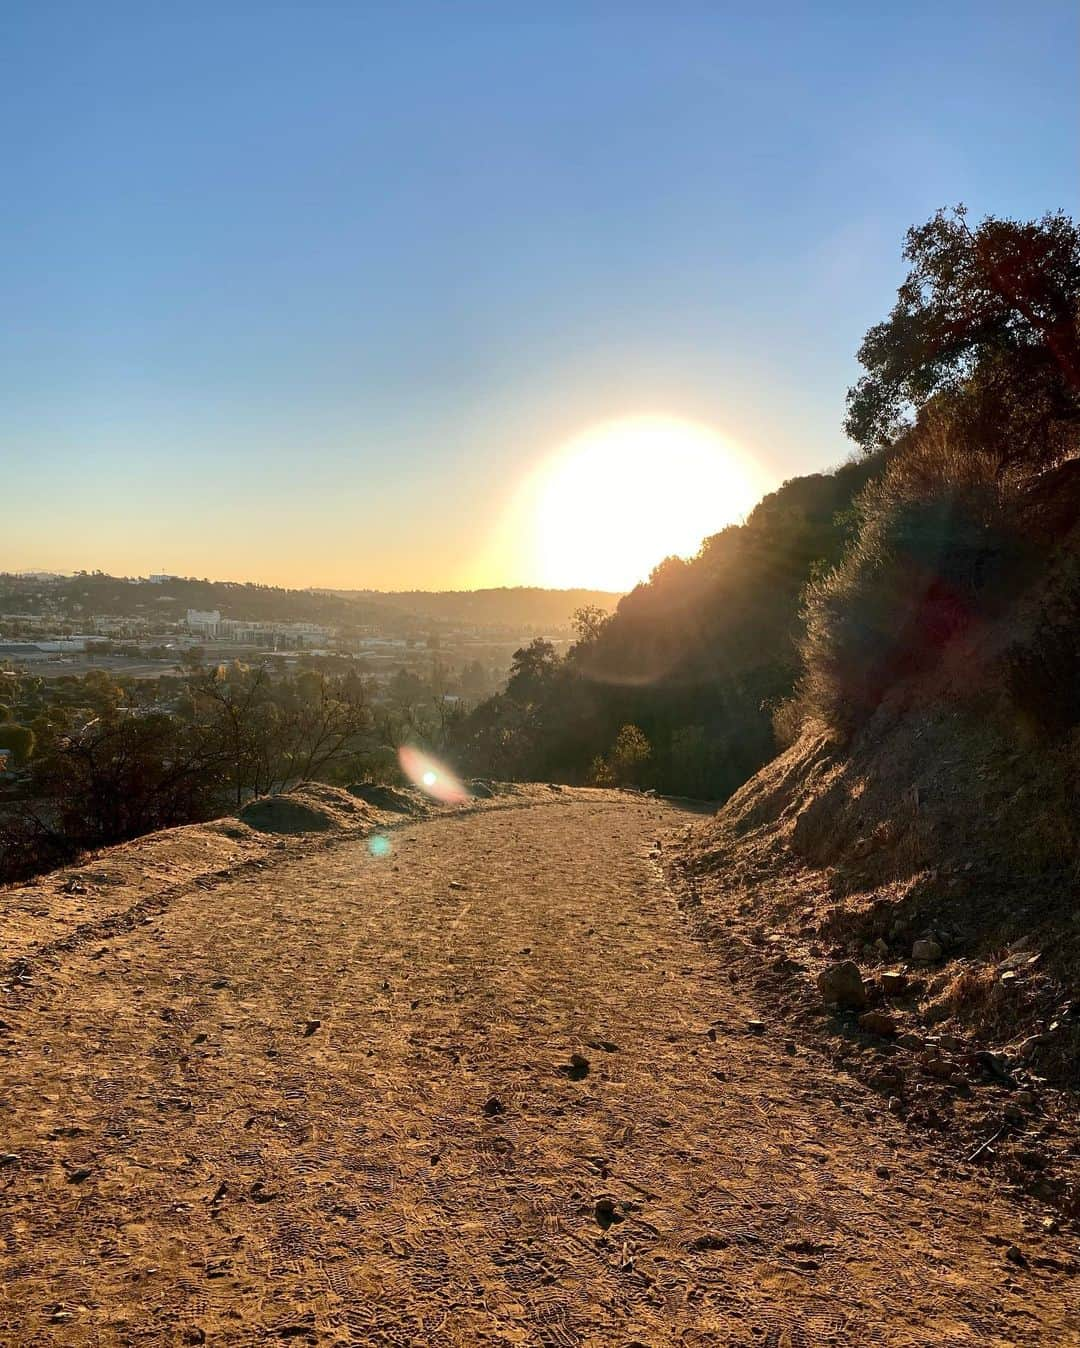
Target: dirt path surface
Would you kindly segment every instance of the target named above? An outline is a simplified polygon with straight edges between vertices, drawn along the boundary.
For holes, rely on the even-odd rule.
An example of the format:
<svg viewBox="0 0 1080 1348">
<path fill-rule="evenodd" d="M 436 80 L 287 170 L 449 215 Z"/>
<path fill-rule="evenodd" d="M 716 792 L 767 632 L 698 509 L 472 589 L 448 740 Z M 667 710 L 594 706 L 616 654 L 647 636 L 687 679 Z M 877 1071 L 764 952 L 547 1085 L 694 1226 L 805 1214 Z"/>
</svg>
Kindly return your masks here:
<svg viewBox="0 0 1080 1348">
<path fill-rule="evenodd" d="M 1041 1233 L 1035 1212 L 933 1170 L 879 1105 L 743 1002 L 717 955 L 693 937 L 649 852 L 690 817 L 660 802 L 595 798 L 410 823 L 392 833 L 392 853 L 378 859 L 358 840 L 186 894 L 108 942 L 70 950 L 0 994 L 0 1343 L 18 1345 L 328 1344 L 401 1345 L 735 1345 L 812 1348 L 822 1345 L 1080 1345 L 1075 1251 L 1065 1237 Z"/>
</svg>

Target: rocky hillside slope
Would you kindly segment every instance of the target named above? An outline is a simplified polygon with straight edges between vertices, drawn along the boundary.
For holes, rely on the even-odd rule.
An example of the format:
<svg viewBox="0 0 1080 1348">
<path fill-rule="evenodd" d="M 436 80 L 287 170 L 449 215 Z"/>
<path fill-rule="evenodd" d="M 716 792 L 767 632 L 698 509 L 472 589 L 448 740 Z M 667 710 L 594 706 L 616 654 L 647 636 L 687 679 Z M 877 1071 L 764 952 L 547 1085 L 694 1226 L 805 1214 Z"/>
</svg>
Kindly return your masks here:
<svg viewBox="0 0 1080 1348">
<path fill-rule="evenodd" d="M 951 676 L 938 673 L 934 687 L 899 688 L 848 746 L 813 728 L 747 783 L 690 842 L 679 866 L 686 892 L 711 934 L 743 949 L 747 974 L 771 982 L 799 1018 L 817 1019 L 833 1054 L 888 1098 L 891 1109 L 917 1127 L 955 1136 L 966 1155 L 1002 1163 L 1013 1179 L 1067 1210 L 1077 1209 L 1076 1093 L 1080 1080 L 1080 907 L 1077 903 L 1078 733 L 1047 736 L 1022 723 L 1008 698 L 962 692 L 962 661 Z M 968 680 L 989 668 L 968 663 Z"/>
</svg>

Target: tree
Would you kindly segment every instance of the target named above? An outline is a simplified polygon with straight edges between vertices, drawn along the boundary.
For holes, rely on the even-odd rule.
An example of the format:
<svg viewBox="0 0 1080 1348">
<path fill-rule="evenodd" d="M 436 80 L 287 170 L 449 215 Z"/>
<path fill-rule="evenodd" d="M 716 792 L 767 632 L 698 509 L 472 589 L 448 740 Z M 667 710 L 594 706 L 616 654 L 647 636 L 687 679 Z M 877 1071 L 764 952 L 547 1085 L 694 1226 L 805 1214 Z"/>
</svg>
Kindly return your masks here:
<svg viewBox="0 0 1080 1348">
<path fill-rule="evenodd" d="M 922 409 L 936 403 L 969 431 L 974 442 L 997 451 L 1002 462 L 1030 459 L 1054 463 L 1075 450 L 1080 434 L 1080 228 L 1060 211 L 1029 223 L 988 217 L 972 230 L 962 205 L 908 231 L 903 256 L 911 266 L 889 318 L 869 329 L 858 355 L 866 373 L 848 393 L 847 433 L 865 449 L 893 442 Z"/>
<path fill-rule="evenodd" d="M 560 667 L 561 663 L 553 644 L 546 639 L 536 638 L 529 645 L 514 652 L 507 687 L 507 694 L 516 702 L 526 705 L 540 701 L 549 688 Z"/>
<path fill-rule="evenodd" d="M 211 817 L 220 804 L 223 762 L 218 748 L 201 730 L 159 713 L 148 717 L 98 718 L 74 735 L 57 737 L 33 762 L 31 792 L 34 799 L 49 802 L 45 814 L 29 812 L 21 824 L 28 837 L 48 835 L 60 853 L 117 842 L 157 829 Z"/>
<path fill-rule="evenodd" d="M 609 758 L 610 767 L 615 780 L 620 784 L 625 785 L 641 781 L 646 765 L 651 756 L 651 745 L 642 730 L 636 725 L 629 724 L 623 726 L 619 732 Z"/>
<path fill-rule="evenodd" d="M 610 618 L 610 613 L 596 605 L 586 605 L 576 609 L 572 616 L 572 624 L 578 639 L 578 643 L 583 645 L 598 639 Z"/>
<path fill-rule="evenodd" d="M 35 734 L 32 728 L 9 720 L 4 720 L 0 725 L 0 750 L 8 750 L 15 766 L 24 766 L 33 755 L 35 746 Z"/>
<path fill-rule="evenodd" d="M 204 729 L 227 763 L 233 798 L 238 805 L 249 794 L 262 794 L 315 780 L 334 763 L 354 751 L 360 736 L 372 725 L 365 682 L 350 675 L 332 677 L 306 670 L 294 680 L 273 681 L 266 665 L 253 669 L 235 662 L 191 679 L 189 686 L 192 722 Z"/>
</svg>

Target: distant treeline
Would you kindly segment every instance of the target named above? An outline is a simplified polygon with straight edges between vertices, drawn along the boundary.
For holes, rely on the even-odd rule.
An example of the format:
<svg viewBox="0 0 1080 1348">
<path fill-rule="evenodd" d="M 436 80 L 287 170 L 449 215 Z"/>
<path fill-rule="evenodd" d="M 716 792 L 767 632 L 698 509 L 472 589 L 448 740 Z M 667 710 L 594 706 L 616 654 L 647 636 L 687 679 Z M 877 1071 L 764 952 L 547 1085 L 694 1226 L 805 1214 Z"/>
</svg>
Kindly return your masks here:
<svg viewBox="0 0 1080 1348">
<path fill-rule="evenodd" d="M 620 596 L 608 592 L 585 590 L 551 590 L 527 587 L 453 592 L 405 592 L 301 590 L 258 584 L 175 577 L 156 582 L 112 576 L 99 572 L 81 572 L 72 577 L 37 581 L 0 573 L 0 613 L 38 614 L 56 609 L 75 622 L 97 615 L 177 621 L 184 618 L 188 609 L 219 610 L 224 617 L 245 621 L 308 622 L 341 628 L 372 626 L 388 631 L 413 632 L 444 623 L 510 628 L 516 631 L 569 631 L 574 611 L 586 604 L 612 608 Z"/>
<path fill-rule="evenodd" d="M 1006 651 L 1004 687 L 979 691 L 1011 720 L 1060 736 L 1080 720 L 1080 231 L 1060 212 L 1029 223 L 989 218 L 973 228 L 960 207 L 909 231 L 903 255 L 911 268 L 888 318 L 870 330 L 858 355 L 866 373 L 849 393 L 845 428 L 861 449 L 857 459 L 833 473 L 794 479 L 761 502 L 745 523 L 708 538 L 692 561 L 669 558 L 608 617 L 586 607 L 579 616 L 580 639 L 563 660 L 542 640 L 518 650 L 507 690 L 478 707 L 458 728 L 458 754 L 472 772 L 512 777 L 636 784 L 713 799 L 727 796 L 811 719 L 840 738 L 855 733 L 897 689 L 952 660 L 961 670 L 995 622 L 994 640 Z M 1045 606 L 1013 644 L 1000 619 L 1023 596 Z M 967 683 L 979 682 L 969 662 Z"/>
<path fill-rule="evenodd" d="M 422 617 L 452 623 L 559 631 L 571 629 L 575 612 L 584 607 L 598 607 L 606 611 L 613 609 L 620 598 L 620 593 L 583 589 L 547 589 L 535 587 L 504 587 L 461 591 L 422 591 L 382 592 L 365 590 L 336 592 L 343 595 L 401 609 Z"/>
</svg>

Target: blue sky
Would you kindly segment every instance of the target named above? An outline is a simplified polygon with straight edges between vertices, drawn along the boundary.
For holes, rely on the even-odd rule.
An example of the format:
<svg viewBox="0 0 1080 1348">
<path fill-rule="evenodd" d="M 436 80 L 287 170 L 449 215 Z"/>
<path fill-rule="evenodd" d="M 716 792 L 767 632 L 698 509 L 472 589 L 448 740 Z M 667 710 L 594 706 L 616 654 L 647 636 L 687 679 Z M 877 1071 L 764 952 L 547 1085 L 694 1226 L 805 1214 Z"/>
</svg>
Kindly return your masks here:
<svg viewBox="0 0 1080 1348">
<path fill-rule="evenodd" d="M 1074 3 L 817 4 L 453 3 L 9 3 L 3 9 L 0 393 L 0 453 L 10 501 L 0 536 L 0 566 L 157 571 L 286 582 L 396 587 L 531 581 L 527 560 L 481 548 L 524 478 L 557 446 L 596 423 L 647 413 L 706 423 L 754 457 L 765 485 L 838 462 L 849 452 L 839 426 L 862 332 L 887 312 L 900 277 L 902 231 L 945 203 L 1022 217 L 1078 204 L 1077 8 Z"/>
</svg>

